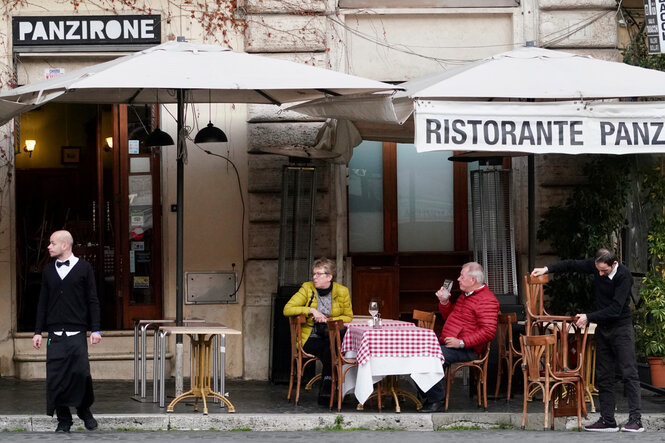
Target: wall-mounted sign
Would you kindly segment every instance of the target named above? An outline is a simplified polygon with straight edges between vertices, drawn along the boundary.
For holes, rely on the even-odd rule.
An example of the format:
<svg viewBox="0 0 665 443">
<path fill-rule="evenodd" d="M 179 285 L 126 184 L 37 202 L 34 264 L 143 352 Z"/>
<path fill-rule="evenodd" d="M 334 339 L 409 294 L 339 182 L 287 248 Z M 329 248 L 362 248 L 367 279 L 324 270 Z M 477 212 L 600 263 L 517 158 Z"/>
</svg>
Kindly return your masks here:
<svg viewBox="0 0 665 443">
<path fill-rule="evenodd" d="M 12 18 L 12 39 L 14 47 L 58 47 L 94 45 L 112 45 L 116 46 L 129 45 L 152 45 L 161 43 L 161 15 L 76 16 L 75 16 L 16 16 Z"/>
<path fill-rule="evenodd" d="M 644 8 L 644 16 L 649 52 L 650 54 L 665 53 L 665 0 L 643 0 Z"/>
</svg>

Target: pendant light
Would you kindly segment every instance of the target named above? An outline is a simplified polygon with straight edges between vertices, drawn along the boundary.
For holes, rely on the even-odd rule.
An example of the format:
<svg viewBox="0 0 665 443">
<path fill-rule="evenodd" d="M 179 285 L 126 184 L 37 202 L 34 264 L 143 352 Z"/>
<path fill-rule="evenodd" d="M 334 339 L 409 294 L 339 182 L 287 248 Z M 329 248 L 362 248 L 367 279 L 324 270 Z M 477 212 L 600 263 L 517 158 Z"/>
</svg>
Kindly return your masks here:
<svg viewBox="0 0 665 443">
<path fill-rule="evenodd" d="M 159 129 L 158 124 L 155 129 L 150 133 L 149 133 L 144 142 L 144 146 L 149 147 L 162 146 L 166 146 L 175 145 L 173 138 L 167 133 Z M 156 92 L 156 98 L 157 108 L 159 108 L 159 101 L 158 92 Z"/>
<path fill-rule="evenodd" d="M 219 143 L 228 141 L 226 134 L 220 129 L 214 126 L 211 122 L 211 90 L 209 90 L 209 122 L 206 127 L 200 130 L 196 135 L 194 141 L 196 144 L 207 143 Z"/>
</svg>

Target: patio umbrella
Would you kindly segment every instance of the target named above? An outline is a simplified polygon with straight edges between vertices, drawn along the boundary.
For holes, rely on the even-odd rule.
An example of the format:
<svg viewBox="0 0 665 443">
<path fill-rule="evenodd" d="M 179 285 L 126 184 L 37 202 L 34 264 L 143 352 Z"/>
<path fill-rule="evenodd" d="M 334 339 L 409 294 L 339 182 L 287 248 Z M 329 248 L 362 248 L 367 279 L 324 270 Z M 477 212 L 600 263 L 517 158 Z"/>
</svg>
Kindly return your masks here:
<svg viewBox="0 0 665 443">
<path fill-rule="evenodd" d="M 23 86 L 0 94 L 0 125 L 5 123 L 20 113 L 48 102 L 128 104 L 177 103 L 177 198 L 176 319 L 180 325 L 183 317 L 183 196 L 185 140 L 184 126 L 184 104 L 189 102 L 216 103 L 280 104 L 324 97 L 395 89 L 392 85 L 302 64 L 234 51 L 214 45 L 200 45 L 183 42 L 168 42 L 136 53 L 59 76 L 52 79 Z"/>
<path fill-rule="evenodd" d="M 519 124 L 529 120 L 534 108 L 540 117 L 548 118 L 546 108 L 557 117 L 597 122 L 601 119 L 611 123 L 623 124 L 631 137 L 646 124 L 662 124 L 665 113 L 663 102 L 639 103 L 593 103 L 588 100 L 651 97 L 665 97 L 665 72 L 597 59 L 583 55 L 526 46 L 400 84 L 405 90 L 389 94 L 383 93 L 361 94 L 356 96 L 323 98 L 294 106 L 289 109 L 309 115 L 352 120 L 365 140 L 415 142 L 418 150 L 483 150 L 519 153 L 530 152 L 553 152 L 584 153 L 585 149 L 567 150 L 559 146 L 542 146 L 536 143 L 528 147 L 518 143 L 508 146 L 498 142 L 492 146 L 473 144 L 474 133 L 465 133 L 465 142 L 457 144 L 449 143 L 427 143 L 427 135 L 444 135 L 427 129 L 428 120 L 449 123 L 463 115 L 462 120 L 502 120 Z M 644 143 L 634 143 L 636 137 L 622 140 L 623 150 L 601 148 L 595 139 L 583 146 L 597 153 L 665 152 L 665 145 L 652 139 L 659 127 L 648 127 L 651 131 L 649 146 L 645 150 Z M 529 198 L 529 263 L 532 268 L 535 261 L 534 159 L 530 154 L 528 162 Z M 521 107 L 518 116 L 512 111 Z M 499 154 L 488 152 L 490 156 Z"/>
<path fill-rule="evenodd" d="M 413 116 L 416 102 L 449 101 L 502 101 L 529 100 L 538 101 L 589 100 L 646 97 L 665 97 L 665 72 L 597 59 L 588 56 L 527 46 L 399 84 L 405 90 L 392 93 L 361 94 L 342 97 L 327 97 L 292 106 L 291 110 L 314 116 L 352 120 L 365 140 L 414 141 Z"/>
</svg>

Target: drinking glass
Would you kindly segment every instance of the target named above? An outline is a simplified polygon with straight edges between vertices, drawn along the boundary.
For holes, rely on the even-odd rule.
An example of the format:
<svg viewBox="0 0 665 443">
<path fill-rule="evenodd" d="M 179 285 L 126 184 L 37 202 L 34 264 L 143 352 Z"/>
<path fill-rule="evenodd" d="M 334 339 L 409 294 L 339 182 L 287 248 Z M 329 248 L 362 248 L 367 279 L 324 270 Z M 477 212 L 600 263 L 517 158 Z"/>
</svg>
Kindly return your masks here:
<svg viewBox="0 0 665 443">
<path fill-rule="evenodd" d="M 378 313 L 379 312 L 378 303 L 375 301 L 371 301 L 369 304 L 369 311 L 370 315 L 374 318 Z"/>
</svg>

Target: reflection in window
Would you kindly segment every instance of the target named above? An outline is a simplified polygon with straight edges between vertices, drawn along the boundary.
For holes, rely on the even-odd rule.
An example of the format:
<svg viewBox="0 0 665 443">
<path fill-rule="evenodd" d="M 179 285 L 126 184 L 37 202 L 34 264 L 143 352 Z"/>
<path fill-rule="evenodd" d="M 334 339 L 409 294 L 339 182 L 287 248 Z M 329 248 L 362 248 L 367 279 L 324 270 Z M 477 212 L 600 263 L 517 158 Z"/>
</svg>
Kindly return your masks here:
<svg viewBox="0 0 665 443">
<path fill-rule="evenodd" d="M 453 163 L 446 159 L 452 155 L 452 151 L 440 151 L 417 153 L 414 145 L 406 144 L 399 144 L 397 149 L 398 223 L 398 248 L 400 252 L 411 251 L 454 251 L 453 185 Z"/>
<path fill-rule="evenodd" d="M 351 252 L 379 252 L 383 250 L 383 194 L 382 143 L 365 141 L 354 149 L 353 156 L 349 164 L 349 247 Z"/>
</svg>

